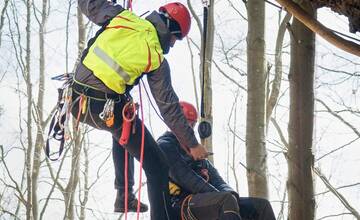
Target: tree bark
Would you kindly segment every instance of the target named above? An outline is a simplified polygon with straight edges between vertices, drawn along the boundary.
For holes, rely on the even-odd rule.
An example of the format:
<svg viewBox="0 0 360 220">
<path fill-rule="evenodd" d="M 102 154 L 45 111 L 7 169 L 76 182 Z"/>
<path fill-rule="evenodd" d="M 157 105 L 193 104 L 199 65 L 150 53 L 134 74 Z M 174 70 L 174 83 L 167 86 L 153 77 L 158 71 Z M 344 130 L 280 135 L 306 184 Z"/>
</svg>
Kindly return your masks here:
<svg viewBox="0 0 360 220">
<path fill-rule="evenodd" d="M 315 216 L 315 205 L 312 169 L 314 161 L 312 151 L 313 123 L 314 101 L 314 68 L 315 46 L 315 34 L 311 30 L 307 28 L 298 20 L 294 18 L 291 28 L 291 55 L 289 79 L 290 83 L 290 107 L 288 131 L 289 138 L 288 161 L 288 181 L 287 185 L 289 193 L 289 219 L 300 220 L 312 220 Z M 316 10 L 304 1 L 302 6 L 312 18 L 316 19 Z"/>
<path fill-rule="evenodd" d="M 247 177 L 249 193 L 250 196 L 266 198 L 268 197 L 267 175 L 267 159 L 265 130 L 266 100 L 266 84 L 267 80 L 265 68 L 265 42 L 264 38 L 265 32 L 265 2 L 262 0 L 252 0 L 247 2 L 248 22 L 247 49 L 247 69 L 248 73 L 247 80 L 248 88 L 247 107 L 246 142 Z"/>
<path fill-rule="evenodd" d="M 33 150 L 32 127 L 32 84 L 30 71 L 31 61 L 31 48 L 30 50 L 31 42 L 31 10 L 32 0 L 26 0 L 25 5 L 26 3 L 26 37 L 25 70 L 25 77 L 27 96 L 27 122 L 26 120 L 27 128 L 27 139 L 26 162 L 25 160 L 27 172 L 26 176 L 27 182 L 27 190 L 26 213 L 26 219 L 29 220 L 33 219 L 32 212 L 32 196 L 33 198 L 32 191 L 32 156 Z"/>
</svg>

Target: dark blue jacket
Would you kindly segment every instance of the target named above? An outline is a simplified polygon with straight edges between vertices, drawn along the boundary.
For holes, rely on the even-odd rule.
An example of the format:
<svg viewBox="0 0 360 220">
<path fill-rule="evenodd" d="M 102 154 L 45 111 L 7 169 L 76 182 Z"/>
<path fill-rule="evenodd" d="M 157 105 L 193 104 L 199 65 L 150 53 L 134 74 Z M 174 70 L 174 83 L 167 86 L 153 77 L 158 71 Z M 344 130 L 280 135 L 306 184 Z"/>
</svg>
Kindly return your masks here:
<svg viewBox="0 0 360 220">
<path fill-rule="evenodd" d="M 224 191 L 228 191 L 235 192 L 222 178 L 219 174 L 215 167 L 208 160 L 194 161 L 181 147 L 177 139 L 174 134 L 170 132 L 167 132 L 158 138 L 157 142 L 160 148 L 163 152 L 168 160 L 169 168 L 169 175 L 172 181 L 182 188 L 182 190 L 186 190 L 187 192 L 192 194 L 209 192 Z M 201 175 L 200 172 L 201 168 L 206 168 L 208 171 L 209 179 L 208 183 Z"/>
</svg>

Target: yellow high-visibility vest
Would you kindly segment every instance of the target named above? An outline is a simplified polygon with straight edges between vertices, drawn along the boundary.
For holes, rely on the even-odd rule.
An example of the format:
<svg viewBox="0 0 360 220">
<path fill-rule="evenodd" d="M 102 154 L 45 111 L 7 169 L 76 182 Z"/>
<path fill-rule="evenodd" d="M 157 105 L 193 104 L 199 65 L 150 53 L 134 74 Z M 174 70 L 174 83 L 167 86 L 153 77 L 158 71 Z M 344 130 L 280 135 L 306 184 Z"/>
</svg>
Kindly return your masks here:
<svg viewBox="0 0 360 220">
<path fill-rule="evenodd" d="M 93 72 L 95 76 L 101 80 L 108 88 L 120 94 L 124 93 L 126 89 L 126 85 L 133 85 L 136 79 L 143 73 L 151 72 L 159 67 L 164 58 L 162 50 L 155 27 L 148 21 L 139 17 L 128 10 L 125 10 L 112 19 L 105 29 L 95 40 L 84 59 L 83 64 Z"/>
</svg>

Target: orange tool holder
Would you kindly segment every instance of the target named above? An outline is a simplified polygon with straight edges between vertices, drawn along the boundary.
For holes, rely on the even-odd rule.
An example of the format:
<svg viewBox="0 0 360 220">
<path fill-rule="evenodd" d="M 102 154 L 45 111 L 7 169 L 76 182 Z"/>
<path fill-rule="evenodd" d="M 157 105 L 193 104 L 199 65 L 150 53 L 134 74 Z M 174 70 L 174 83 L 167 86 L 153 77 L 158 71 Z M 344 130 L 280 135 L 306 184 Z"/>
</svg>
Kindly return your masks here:
<svg viewBox="0 0 360 220">
<path fill-rule="evenodd" d="M 126 104 L 122 111 L 123 122 L 122 125 L 122 131 L 121 136 L 119 140 L 119 144 L 122 145 L 122 146 L 127 144 L 129 139 L 132 125 L 133 120 L 135 119 L 136 113 L 136 104 L 131 101 L 127 103 Z"/>
</svg>

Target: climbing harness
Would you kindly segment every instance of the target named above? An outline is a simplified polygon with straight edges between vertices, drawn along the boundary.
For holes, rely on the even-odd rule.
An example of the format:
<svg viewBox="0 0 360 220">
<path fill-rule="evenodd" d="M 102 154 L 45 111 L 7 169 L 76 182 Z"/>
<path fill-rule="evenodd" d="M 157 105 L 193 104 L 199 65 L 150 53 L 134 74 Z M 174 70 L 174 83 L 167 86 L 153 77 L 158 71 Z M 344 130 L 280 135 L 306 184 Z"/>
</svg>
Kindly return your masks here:
<svg viewBox="0 0 360 220">
<path fill-rule="evenodd" d="M 183 197 L 182 190 L 178 185 L 171 180 L 169 182 L 169 189 L 170 195 L 175 197 L 180 198 L 180 210 L 181 220 L 197 220 L 197 219 L 191 211 L 190 205 L 191 205 L 190 201 L 191 201 L 193 194 L 188 194 L 181 202 L 181 197 Z M 191 165 L 191 169 L 193 170 L 202 177 L 207 183 L 210 179 L 208 168 L 208 162 L 205 158 L 204 160 L 194 161 Z M 185 194 L 187 193 L 185 190 Z"/>
<path fill-rule="evenodd" d="M 65 73 L 67 74 L 63 74 L 50 78 L 53 80 L 65 81 L 62 86 L 62 87 L 58 89 L 58 99 L 55 112 L 53 114 L 50 124 L 47 138 L 45 148 L 45 154 L 50 161 L 55 161 L 59 159 L 64 149 L 64 144 L 66 140 L 70 139 L 71 135 L 70 133 L 69 126 L 70 113 L 72 102 L 72 91 L 71 87 L 72 81 L 72 74 Z M 59 147 L 57 152 L 58 156 L 54 158 L 50 156 L 55 153 L 50 153 L 50 143 L 54 140 L 59 142 Z"/>
<path fill-rule="evenodd" d="M 203 45 L 202 64 L 202 68 L 201 97 L 201 122 L 199 123 L 198 130 L 199 135 L 201 139 L 203 139 L 210 137 L 212 132 L 211 124 L 207 121 L 205 120 L 206 114 L 205 116 L 204 103 L 205 82 L 205 73 L 206 53 L 205 54 L 207 37 L 208 15 L 208 11 L 210 6 L 209 2 L 207 0 L 203 1 L 204 8 L 203 23 Z"/>
</svg>

